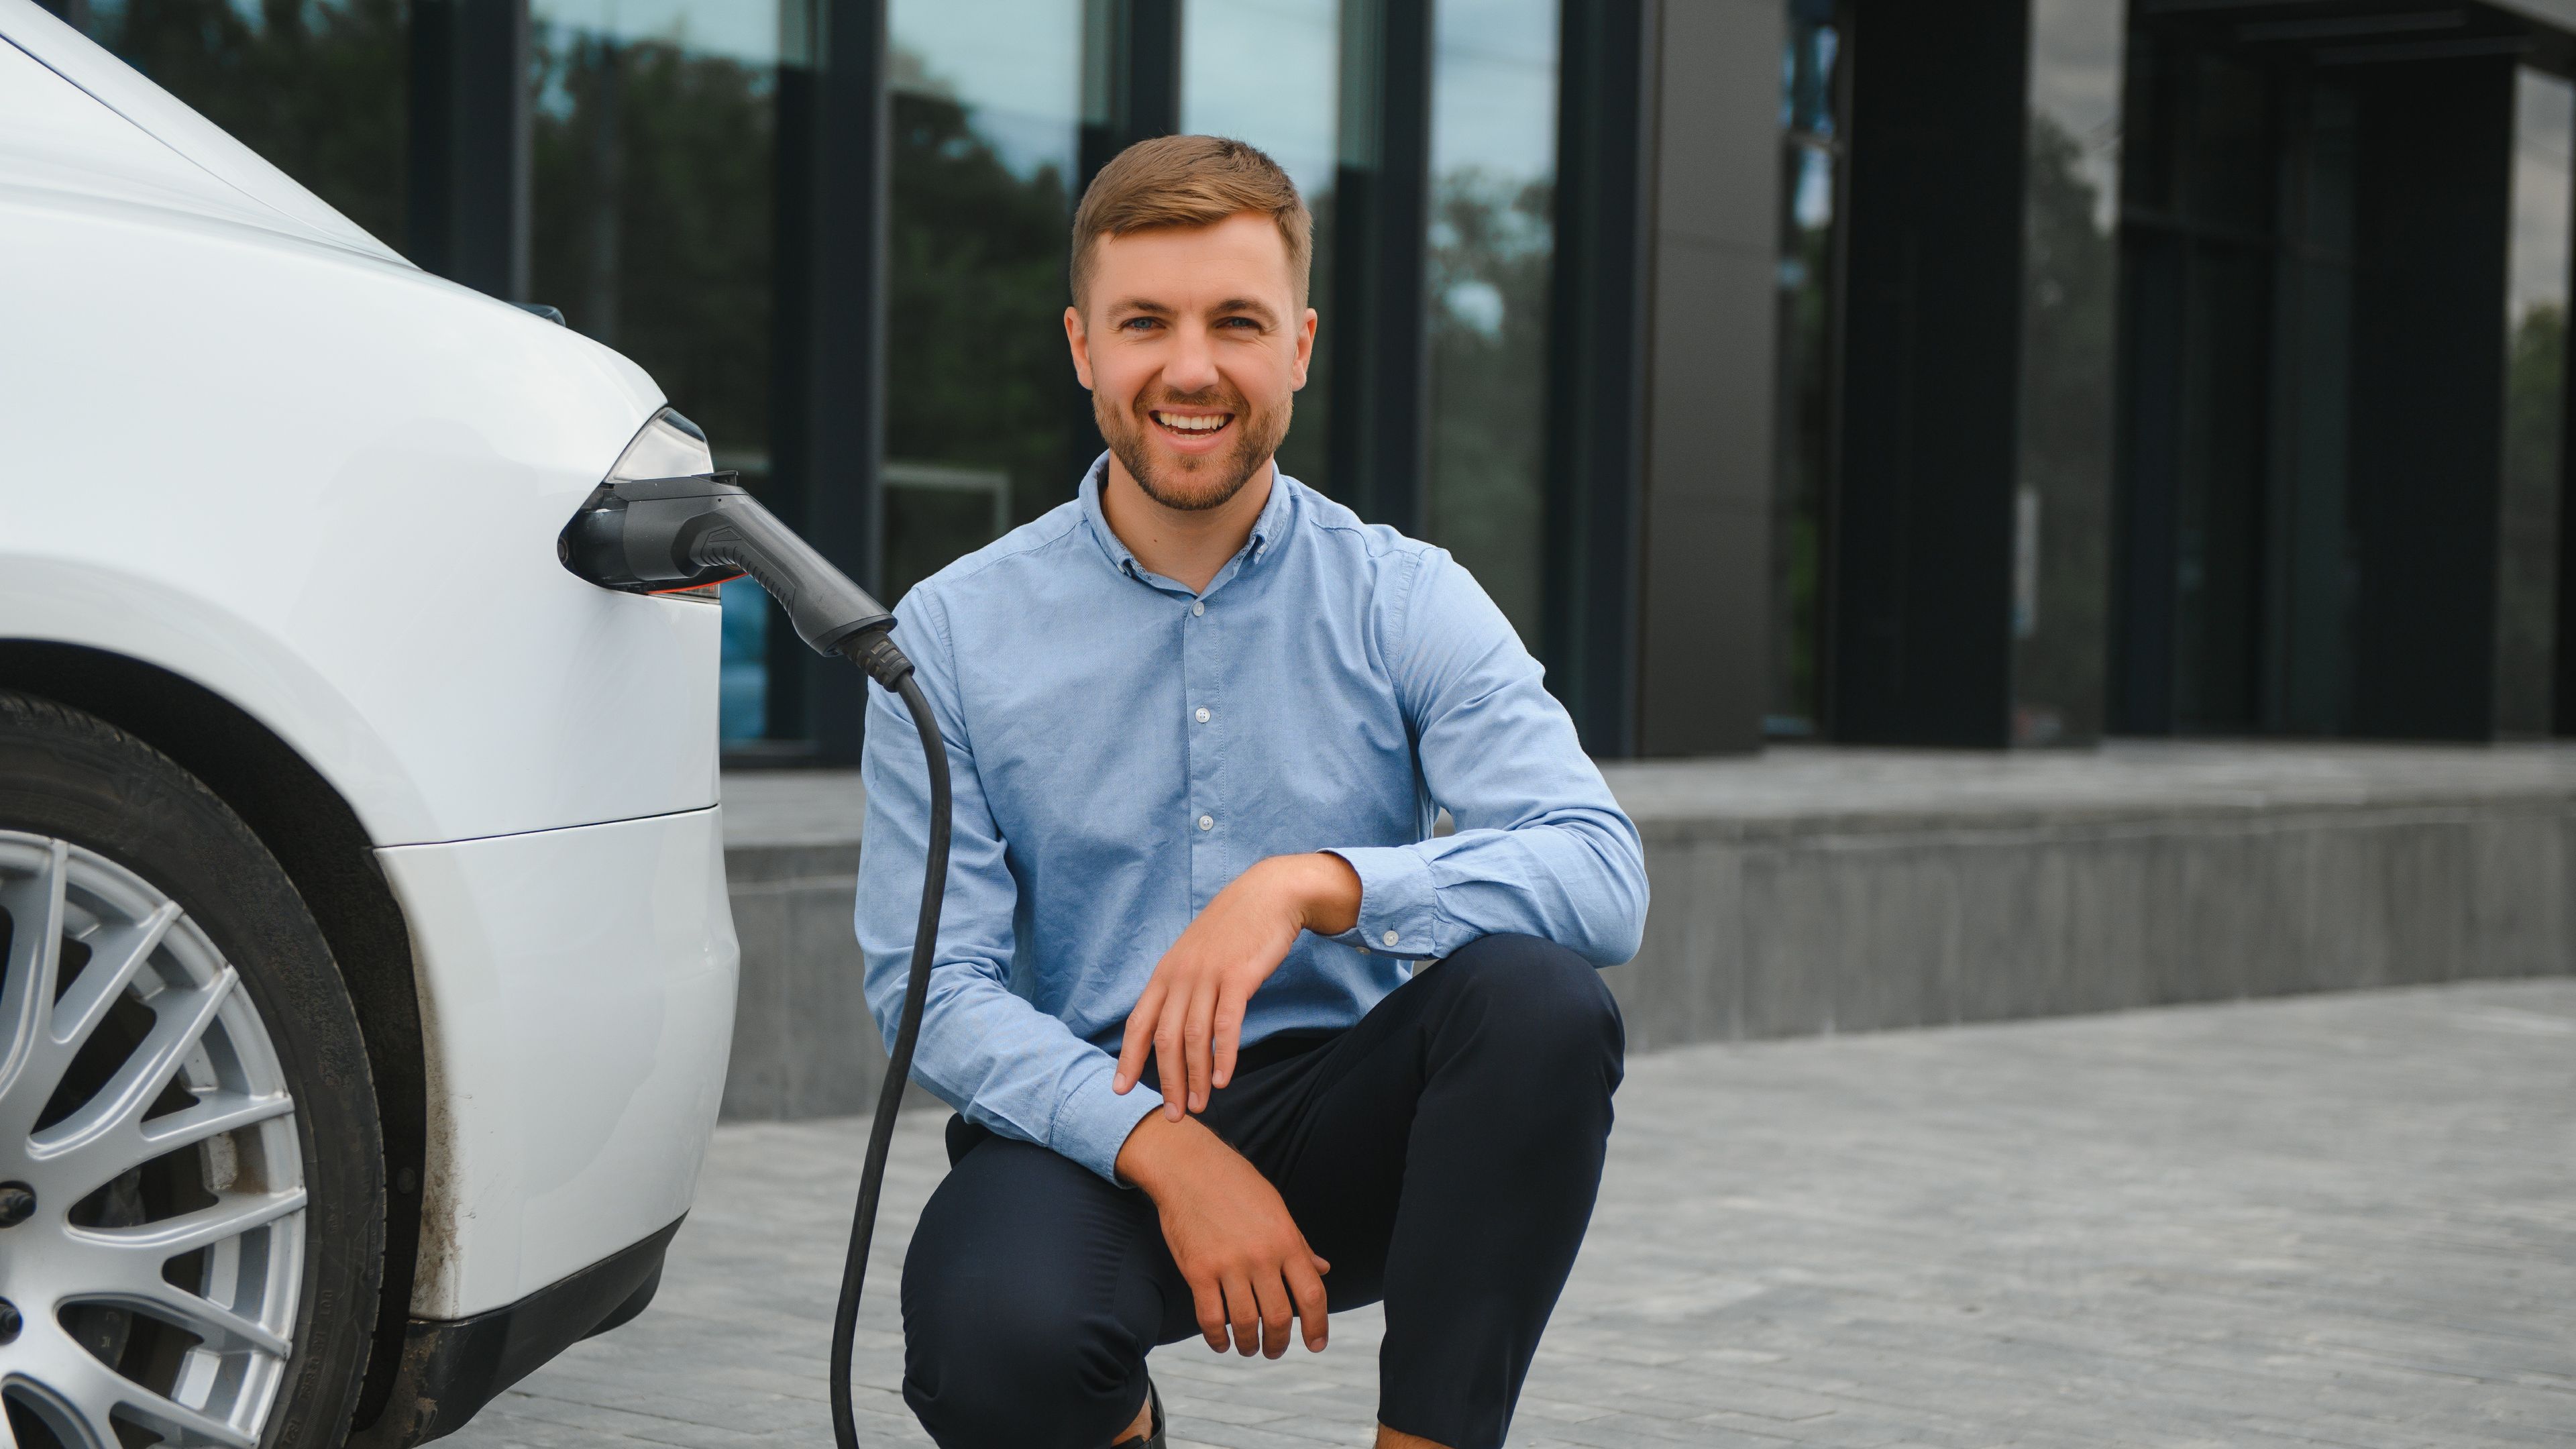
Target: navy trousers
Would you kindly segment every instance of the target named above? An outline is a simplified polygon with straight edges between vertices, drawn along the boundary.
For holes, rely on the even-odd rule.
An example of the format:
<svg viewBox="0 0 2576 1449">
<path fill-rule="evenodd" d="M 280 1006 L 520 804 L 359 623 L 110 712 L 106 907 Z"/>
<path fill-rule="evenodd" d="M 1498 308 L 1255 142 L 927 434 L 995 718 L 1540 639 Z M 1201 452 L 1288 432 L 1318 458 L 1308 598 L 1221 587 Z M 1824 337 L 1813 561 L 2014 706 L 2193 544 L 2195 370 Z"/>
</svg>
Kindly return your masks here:
<svg viewBox="0 0 2576 1449">
<path fill-rule="evenodd" d="M 1254 1044 L 1201 1119 L 1273 1182 L 1312 1248 L 1333 1266 L 1324 1281 L 1334 1311 L 1384 1301 L 1379 1420 L 1389 1427 L 1461 1449 L 1500 1447 L 1542 1331 L 1571 1268 L 1595 1201 L 1625 1048 L 1619 1013 L 1595 968 L 1565 948 L 1525 936 L 1486 937 L 1418 973 L 1347 1032 Z M 1134 1419 L 1146 1396 L 1145 1356 L 1156 1346 L 1200 1337 L 1192 1295 L 1164 1244 L 1154 1204 L 1048 1150 L 957 1121 L 950 1123 L 951 1171 L 926 1206 L 907 1253 L 902 1284 L 906 1401 L 942 1449 L 1102 1449 Z"/>
</svg>

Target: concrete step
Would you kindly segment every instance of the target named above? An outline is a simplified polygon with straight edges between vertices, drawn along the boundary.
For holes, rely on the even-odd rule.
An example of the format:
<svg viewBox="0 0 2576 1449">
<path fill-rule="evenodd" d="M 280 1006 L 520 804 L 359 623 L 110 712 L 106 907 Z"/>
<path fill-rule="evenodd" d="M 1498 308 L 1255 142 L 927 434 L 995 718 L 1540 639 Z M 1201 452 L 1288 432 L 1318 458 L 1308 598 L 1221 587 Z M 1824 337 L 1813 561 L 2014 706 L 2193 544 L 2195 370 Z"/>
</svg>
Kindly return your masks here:
<svg viewBox="0 0 2576 1449">
<path fill-rule="evenodd" d="M 2463 979 L 2576 975 L 2576 745 L 2414 746 L 2120 743 L 2093 750 L 1982 754 L 1797 747 L 1734 760 L 1609 764 L 1604 773 L 1644 835 L 1654 898 L 1641 955 L 1608 974 L 1627 1016 L 1631 1048 L 2099 1011 L 2158 1004 Z M 868 1110 L 884 1057 L 860 999 L 849 915 L 864 800 L 854 772 L 729 772 L 724 779 L 728 869 L 745 967 L 724 1115 L 733 1119 L 829 1116 Z"/>
</svg>

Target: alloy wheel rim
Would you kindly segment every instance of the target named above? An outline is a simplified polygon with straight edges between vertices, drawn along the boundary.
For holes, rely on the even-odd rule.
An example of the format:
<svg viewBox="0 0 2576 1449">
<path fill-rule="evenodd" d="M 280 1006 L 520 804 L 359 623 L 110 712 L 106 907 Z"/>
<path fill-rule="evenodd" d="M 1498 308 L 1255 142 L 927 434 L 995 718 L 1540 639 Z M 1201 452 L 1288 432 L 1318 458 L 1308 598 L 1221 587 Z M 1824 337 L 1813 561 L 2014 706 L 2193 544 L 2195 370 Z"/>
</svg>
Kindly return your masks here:
<svg viewBox="0 0 2576 1449">
<path fill-rule="evenodd" d="M 176 902 L 131 870 L 75 843 L 0 830 L 0 1182 L 32 1193 L 24 1219 L 0 1230 L 0 1298 L 19 1313 L 20 1333 L 0 1354 L 0 1448 L 122 1449 L 136 1430 L 170 1445 L 257 1449 L 284 1377 L 301 1295 L 307 1196 L 290 1092 L 269 1031 L 235 970 Z"/>
</svg>

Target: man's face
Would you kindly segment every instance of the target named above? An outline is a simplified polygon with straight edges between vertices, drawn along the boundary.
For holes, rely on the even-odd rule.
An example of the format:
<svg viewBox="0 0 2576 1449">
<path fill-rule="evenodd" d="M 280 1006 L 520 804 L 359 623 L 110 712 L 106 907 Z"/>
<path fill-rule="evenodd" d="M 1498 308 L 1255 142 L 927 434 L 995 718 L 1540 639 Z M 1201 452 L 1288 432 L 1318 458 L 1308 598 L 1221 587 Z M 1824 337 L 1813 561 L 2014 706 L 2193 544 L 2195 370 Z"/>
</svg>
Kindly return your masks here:
<svg viewBox="0 0 2576 1449">
<path fill-rule="evenodd" d="M 1094 252 L 1086 308 L 1068 307 L 1064 321 L 1078 376 L 1093 395 L 1095 417 L 1113 455 L 1148 496 L 1172 509 L 1205 510 L 1227 502 L 1268 463 L 1290 425 L 1293 394 L 1305 384 L 1317 321 L 1314 310 L 1298 307 L 1285 244 L 1271 217 L 1247 211 L 1210 226 L 1162 228 L 1100 239 Z"/>
</svg>

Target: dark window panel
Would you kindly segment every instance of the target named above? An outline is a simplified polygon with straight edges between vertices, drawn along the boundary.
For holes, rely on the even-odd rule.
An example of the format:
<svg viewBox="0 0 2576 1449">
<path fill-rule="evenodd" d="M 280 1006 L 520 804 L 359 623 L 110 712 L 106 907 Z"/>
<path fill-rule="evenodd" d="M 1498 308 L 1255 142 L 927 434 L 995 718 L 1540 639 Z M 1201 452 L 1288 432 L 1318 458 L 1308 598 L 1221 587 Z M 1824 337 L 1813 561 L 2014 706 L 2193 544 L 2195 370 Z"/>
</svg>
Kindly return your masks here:
<svg viewBox="0 0 2576 1449">
<path fill-rule="evenodd" d="M 1086 18 L 1084 0 L 1026 0 L 964 8 L 935 0 L 898 0 L 892 7 L 890 174 L 886 306 L 891 365 L 886 376 L 885 582 L 890 600 L 955 558 L 1070 498 L 1099 443 L 1072 377 L 1062 326 L 1075 177 L 1082 158 Z"/>
<path fill-rule="evenodd" d="M 1451 0 L 1434 11 L 1429 256 L 1425 285 L 1429 324 L 1428 487 L 1423 528 L 1476 576 L 1526 641 L 1537 645 L 1542 635 L 1549 317 L 1555 242 L 1557 51 L 1560 21 L 1556 0 Z"/>
</svg>

